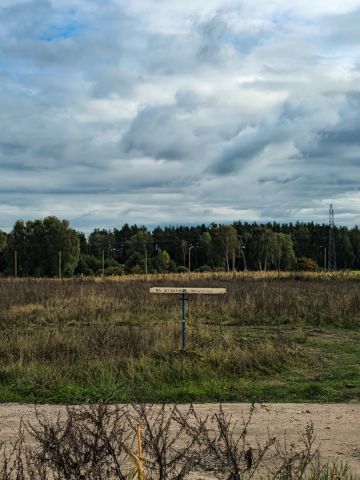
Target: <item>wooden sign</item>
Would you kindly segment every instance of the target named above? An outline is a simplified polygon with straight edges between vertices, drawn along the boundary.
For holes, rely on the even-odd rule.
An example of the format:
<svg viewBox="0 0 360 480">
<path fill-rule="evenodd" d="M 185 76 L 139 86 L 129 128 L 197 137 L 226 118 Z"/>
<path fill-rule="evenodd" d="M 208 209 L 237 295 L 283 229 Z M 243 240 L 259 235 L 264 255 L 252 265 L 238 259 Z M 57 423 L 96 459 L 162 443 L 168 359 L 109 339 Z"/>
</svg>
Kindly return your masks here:
<svg viewBox="0 0 360 480">
<path fill-rule="evenodd" d="M 181 294 L 181 298 L 182 318 L 182 350 L 185 351 L 187 342 L 187 328 L 185 310 L 185 305 L 188 300 L 185 294 L 208 294 L 213 295 L 226 293 L 226 288 L 210 288 L 176 287 L 150 287 L 150 293 L 163 294 Z"/>
<path fill-rule="evenodd" d="M 208 294 L 212 295 L 217 294 L 226 294 L 226 288 L 204 288 L 170 287 L 150 287 L 150 293 L 169 294 Z"/>
</svg>

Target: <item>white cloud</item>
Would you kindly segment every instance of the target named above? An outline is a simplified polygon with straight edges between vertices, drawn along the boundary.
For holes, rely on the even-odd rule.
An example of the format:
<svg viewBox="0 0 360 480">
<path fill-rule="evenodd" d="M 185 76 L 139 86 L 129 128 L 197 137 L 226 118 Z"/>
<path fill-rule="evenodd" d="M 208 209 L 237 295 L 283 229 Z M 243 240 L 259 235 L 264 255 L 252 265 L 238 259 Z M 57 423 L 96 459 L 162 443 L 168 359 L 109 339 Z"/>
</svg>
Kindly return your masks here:
<svg viewBox="0 0 360 480">
<path fill-rule="evenodd" d="M 180 3 L 161 0 L 110 0 L 104 3 L 96 0 L 2 0 L 0 21 L 0 168 L 2 183 L 0 190 L 0 227 L 8 227 L 20 216 L 30 218 L 52 213 L 70 218 L 76 227 L 88 229 L 101 225 L 114 226 L 125 221 L 136 223 L 226 221 L 234 219 L 321 219 L 330 200 L 341 205 L 339 220 L 349 223 L 357 221 L 360 140 L 359 33 L 360 1 L 284 1 L 186 0 Z"/>
</svg>

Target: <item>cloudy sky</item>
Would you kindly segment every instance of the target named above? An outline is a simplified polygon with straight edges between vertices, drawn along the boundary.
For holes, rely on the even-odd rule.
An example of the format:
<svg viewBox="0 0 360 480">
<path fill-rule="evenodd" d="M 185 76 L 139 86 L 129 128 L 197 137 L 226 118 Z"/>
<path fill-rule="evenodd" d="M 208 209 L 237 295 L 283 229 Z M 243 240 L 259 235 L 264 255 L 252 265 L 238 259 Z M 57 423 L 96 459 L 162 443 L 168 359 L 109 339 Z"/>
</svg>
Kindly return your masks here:
<svg viewBox="0 0 360 480">
<path fill-rule="evenodd" d="M 0 228 L 8 230 L 18 218 L 39 218 L 51 214 L 70 219 L 73 226 L 87 232 L 96 227 L 117 227 L 126 222 L 148 225 L 243 220 L 303 220 L 326 221 L 329 202 L 334 202 L 337 223 L 352 225 L 360 222 L 360 0 L 0 0 Z"/>
</svg>

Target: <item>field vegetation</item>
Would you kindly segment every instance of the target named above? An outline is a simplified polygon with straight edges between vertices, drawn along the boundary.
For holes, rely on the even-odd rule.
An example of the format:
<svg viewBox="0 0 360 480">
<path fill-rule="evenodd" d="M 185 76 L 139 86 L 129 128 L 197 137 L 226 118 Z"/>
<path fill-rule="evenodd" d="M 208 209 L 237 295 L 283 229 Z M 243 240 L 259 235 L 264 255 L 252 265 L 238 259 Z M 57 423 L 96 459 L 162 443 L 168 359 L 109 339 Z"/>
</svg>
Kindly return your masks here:
<svg viewBox="0 0 360 480">
<path fill-rule="evenodd" d="M 360 396 L 360 298 L 359 281 L 356 274 L 231 274 L 196 274 L 189 280 L 187 275 L 133 276 L 108 279 L 93 278 L 63 279 L 1 279 L 0 284 L 0 401 L 82 403 L 102 400 L 115 402 L 144 401 L 319 401 L 324 402 L 358 400 Z M 181 351 L 180 303 L 177 295 L 150 295 L 149 287 L 158 285 L 216 287 L 226 287 L 228 294 L 221 296 L 191 296 L 187 313 L 189 338 L 187 352 Z"/>
</svg>

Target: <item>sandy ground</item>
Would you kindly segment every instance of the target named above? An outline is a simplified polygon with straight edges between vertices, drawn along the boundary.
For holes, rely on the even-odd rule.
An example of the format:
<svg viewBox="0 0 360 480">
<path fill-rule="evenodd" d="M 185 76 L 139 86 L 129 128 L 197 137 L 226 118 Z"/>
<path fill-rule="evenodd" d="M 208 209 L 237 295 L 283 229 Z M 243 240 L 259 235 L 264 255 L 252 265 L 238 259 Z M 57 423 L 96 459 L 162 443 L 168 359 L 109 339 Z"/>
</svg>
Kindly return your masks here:
<svg viewBox="0 0 360 480">
<path fill-rule="evenodd" d="M 360 404 L 350 404 L 271 404 L 257 405 L 253 419 L 248 429 L 250 442 L 256 439 L 261 440 L 267 439 L 267 428 L 276 436 L 283 437 L 285 430 L 288 443 L 297 440 L 299 431 L 303 430 L 309 421 L 314 421 L 316 439 L 316 443 L 320 445 L 323 460 L 348 462 L 354 473 L 360 474 Z M 16 433 L 21 418 L 27 421 L 34 421 L 34 405 L 0 404 L 0 440 L 10 440 Z M 245 415 L 249 410 L 249 404 L 224 404 L 224 409 L 227 413 L 231 413 L 234 417 L 240 419 L 243 411 Z M 40 410 L 54 417 L 59 411 L 63 413 L 66 409 L 62 406 L 40 406 Z M 200 404 L 196 406 L 197 411 L 205 415 L 217 409 L 218 405 L 210 404 Z"/>
</svg>

